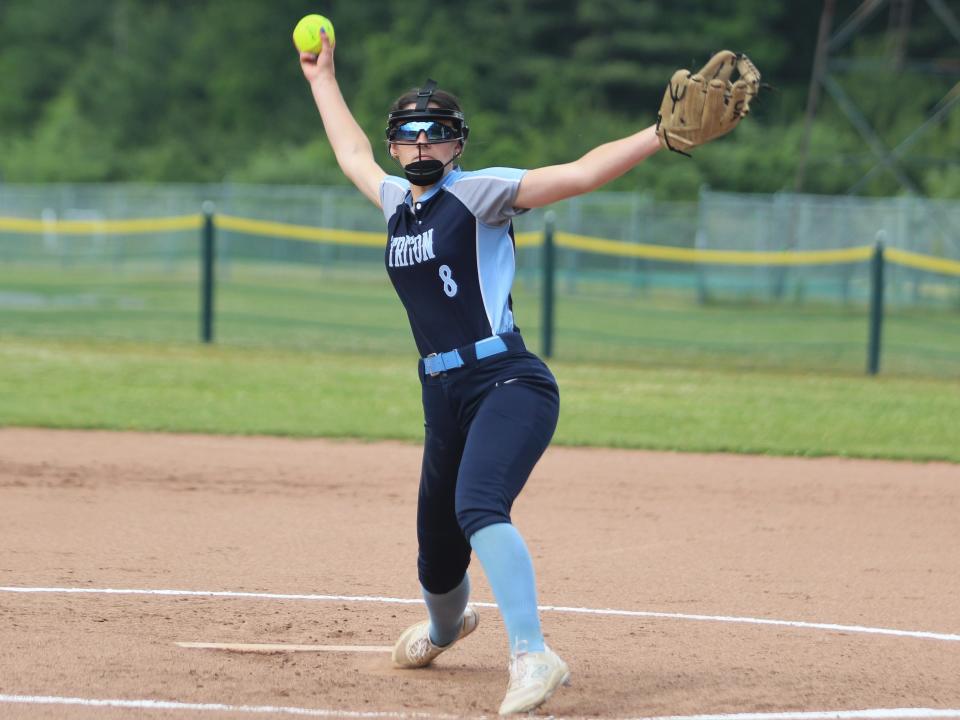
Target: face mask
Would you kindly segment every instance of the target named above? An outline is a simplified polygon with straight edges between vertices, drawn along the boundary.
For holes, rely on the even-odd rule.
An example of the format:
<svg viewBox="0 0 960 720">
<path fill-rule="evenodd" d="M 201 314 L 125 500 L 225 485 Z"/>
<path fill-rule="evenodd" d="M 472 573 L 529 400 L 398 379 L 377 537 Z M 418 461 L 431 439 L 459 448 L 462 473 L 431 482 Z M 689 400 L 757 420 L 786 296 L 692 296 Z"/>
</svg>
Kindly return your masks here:
<svg viewBox="0 0 960 720">
<path fill-rule="evenodd" d="M 423 88 L 418 90 L 415 108 L 391 111 L 388 117 L 388 125 L 386 135 L 388 142 L 403 145 L 417 145 L 421 133 L 425 136 L 427 144 L 460 141 L 460 153 L 467 138 L 469 130 L 461 111 L 447 108 L 429 108 L 429 101 L 436 87 L 436 81 L 428 79 Z M 447 164 L 435 159 L 422 159 L 422 148 L 418 148 L 418 159 L 404 166 L 404 172 L 410 183 L 419 186 L 433 185 L 442 179 L 445 168 L 459 156 L 459 151 Z"/>
<path fill-rule="evenodd" d="M 446 166 L 454 161 L 459 154 L 446 163 L 442 163 L 440 160 L 432 159 L 419 159 L 404 166 L 404 171 L 408 181 L 415 185 L 422 186 L 427 186 L 432 185 L 440 181 L 443 176 L 444 170 Z"/>
<path fill-rule="evenodd" d="M 427 186 L 435 184 L 442 178 L 445 166 L 441 161 L 433 159 L 413 161 L 404 166 L 404 171 L 407 178 L 412 184 L 420 186 Z"/>
</svg>

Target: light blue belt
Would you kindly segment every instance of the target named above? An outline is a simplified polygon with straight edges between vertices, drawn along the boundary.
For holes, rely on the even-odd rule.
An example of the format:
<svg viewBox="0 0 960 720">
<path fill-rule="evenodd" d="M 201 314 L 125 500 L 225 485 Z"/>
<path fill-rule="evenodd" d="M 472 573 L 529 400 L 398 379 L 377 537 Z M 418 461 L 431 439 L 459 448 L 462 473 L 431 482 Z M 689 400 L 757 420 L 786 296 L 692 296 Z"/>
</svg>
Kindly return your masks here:
<svg viewBox="0 0 960 720">
<path fill-rule="evenodd" d="M 434 376 L 444 372 L 462 367 L 466 364 L 461 353 L 470 355 L 468 351 L 472 349 L 473 353 L 478 360 L 507 351 L 507 345 L 500 336 L 493 336 L 476 342 L 469 346 L 441 353 L 433 353 L 422 359 L 425 375 Z"/>
</svg>

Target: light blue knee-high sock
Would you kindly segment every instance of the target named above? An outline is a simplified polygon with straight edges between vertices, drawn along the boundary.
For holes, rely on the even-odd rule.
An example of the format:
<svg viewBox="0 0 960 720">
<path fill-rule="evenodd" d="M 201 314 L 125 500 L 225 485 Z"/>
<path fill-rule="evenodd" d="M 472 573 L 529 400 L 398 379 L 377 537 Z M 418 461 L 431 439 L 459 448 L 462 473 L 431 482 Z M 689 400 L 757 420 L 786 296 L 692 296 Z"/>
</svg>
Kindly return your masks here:
<svg viewBox="0 0 960 720">
<path fill-rule="evenodd" d="M 460 632 L 463 614 L 468 602 L 470 591 L 470 577 L 466 574 L 459 585 L 449 592 L 441 594 L 434 594 L 421 587 L 429 614 L 430 622 L 429 634 L 432 642 L 436 645 L 442 647 L 448 645 L 456 640 Z"/>
<path fill-rule="evenodd" d="M 484 569 L 507 629 L 511 653 L 524 648 L 532 653 L 544 651 L 544 642 L 538 614 L 534 571 L 529 552 L 521 535 L 511 523 L 497 523 L 483 528 L 472 535 L 470 542 Z"/>
</svg>

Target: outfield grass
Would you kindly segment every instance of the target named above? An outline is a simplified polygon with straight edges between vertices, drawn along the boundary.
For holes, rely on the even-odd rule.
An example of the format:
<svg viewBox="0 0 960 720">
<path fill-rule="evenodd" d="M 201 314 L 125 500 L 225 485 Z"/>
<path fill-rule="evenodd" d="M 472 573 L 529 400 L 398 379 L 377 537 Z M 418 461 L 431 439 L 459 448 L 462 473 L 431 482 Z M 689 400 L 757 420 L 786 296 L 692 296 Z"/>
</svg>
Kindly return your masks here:
<svg viewBox="0 0 960 720">
<path fill-rule="evenodd" d="M 866 368 L 868 315 L 862 305 L 736 302 L 697 304 L 691 290 L 659 288 L 649 291 L 609 281 L 602 283 L 579 282 L 575 289 L 558 282 L 554 345 L 555 357 L 567 361 L 602 362 L 641 366 L 858 374 Z M 338 261 L 319 266 L 263 262 L 232 262 L 220 266 L 216 302 L 216 338 L 219 343 L 241 347 L 376 353 L 403 357 L 412 346 L 405 314 L 376 260 L 364 263 Z M 68 266 L 28 264 L 0 266 L 0 333 L 17 337 L 191 343 L 199 336 L 199 291 L 195 260 L 182 258 L 177 262 L 78 263 Z M 960 379 L 960 309 L 947 305 L 890 311 L 884 327 L 883 374 Z M 541 349 L 541 300 L 538 286 L 524 277 L 516 285 L 514 308 L 518 323 L 532 348 Z"/>
<path fill-rule="evenodd" d="M 0 424 L 22 426 L 361 438 L 418 441 L 423 437 L 413 348 L 401 354 L 320 352 L 180 344 L 53 340 L 3 335 L 0 339 Z M 955 382 L 942 380 L 691 369 L 642 368 L 632 365 L 551 362 L 561 386 L 562 408 L 556 443 L 563 444 L 698 451 L 720 451 L 793 455 L 824 455 L 960 462 L 956 425 L 960 414 L 960 390 Z"/>
</svg>

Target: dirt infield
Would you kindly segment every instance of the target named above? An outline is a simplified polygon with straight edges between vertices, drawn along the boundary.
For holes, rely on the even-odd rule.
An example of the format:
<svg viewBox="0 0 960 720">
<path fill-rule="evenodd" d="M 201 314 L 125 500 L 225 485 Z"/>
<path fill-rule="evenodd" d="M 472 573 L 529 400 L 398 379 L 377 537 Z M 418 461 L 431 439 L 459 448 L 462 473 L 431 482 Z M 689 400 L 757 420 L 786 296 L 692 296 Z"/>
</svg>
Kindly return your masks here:
<svg viewBox="0 0 960 720">
<path fill-rule="evenodd" d="M 496 610 L 482 606 L 480 630 L 425 671 L 395 671 L 384 653 L 334 652 L 247 654 L 179 648 L 176 641 L 389 646 L 399 631 L 424 614 L 417 587 L 414 519 L 420 448 L 405 444 L 6 429 L 0 437 L 0 718 L 247 718 L 262 705 L 328 711 L 327 717 L 422 717 L 495 715 L 506 684 L 506 640 Z M 946 465 L 550 448 L 517 504 L 514 517 L 535 557 L 544 622 L 548 641 L 571 665 L 574 686 L 560 691 L 541 711 L 559 716 L 622 717 L 893 708 L 960 709 L 960 466 Z M 477 562 L 471 572 L 478 603 L 493 599 Z M 230 706 L 148 706 L 145 700 Z M 102 699 L 126 700 L 128 709 L 92 705 Z M 182 591 L 226 591 L 234 595 L 198 596 Z"/>
</svg>

